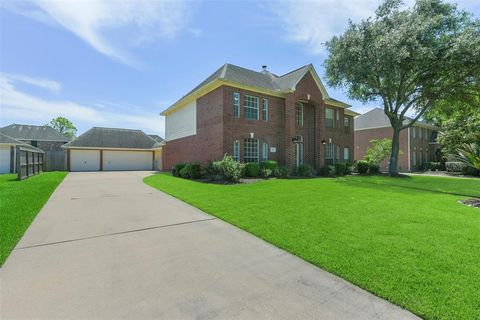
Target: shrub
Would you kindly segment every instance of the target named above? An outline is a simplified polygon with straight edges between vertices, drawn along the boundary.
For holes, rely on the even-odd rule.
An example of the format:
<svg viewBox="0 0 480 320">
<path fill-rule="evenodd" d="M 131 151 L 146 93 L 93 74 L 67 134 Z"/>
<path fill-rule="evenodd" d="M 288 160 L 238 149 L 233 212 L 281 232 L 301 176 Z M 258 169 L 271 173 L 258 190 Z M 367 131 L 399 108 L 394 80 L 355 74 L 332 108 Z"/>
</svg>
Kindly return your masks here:
<svg viewBox="0 0 480 320">
<path fill-rule="evenodd" d="M 174 165 L 172 169 L 172 175 L 177 177 L 180 176 L 180 171 L 187 165 L 184 163 L 180 163 L 175 165 Z"/>
<path fill-rule="evenodd" d="M 286 178 L 288 175 L 288 171 L 287 167 L 283 166 L 279 166 L 274 170 L 273 171 L 273 175 L 278 178 Z"/>
<path fill-rule="evenodd" d="M 467 175 L 474 176 L 479 176 L 480 174 L 480 170 L 479 170 L 475 168 L 470 166 L 466 166 L 464 169 L 463 173 Z"/>
<path fill-rule="evenodd" d="M 298 166 L 295 170 L 296 175 L 302 177 L 311 177 L 315 176 L 315 172 L 313 168 L 309 165 L 305 164 Z"/>
<path fill-rule="evenodd" d="M 334 175 L 336 171 L 335 172 L 335 167 L 331 165 L 327 165 L 319 169 L 319 175 L 327 177 L 333 176 Z"/>
<path fill-rule="evenodd" d="M 245 166 L 245 176 L 250 177 L 258 177 L 259 175 L 260 169 L 258 164 L 256 163 L 247 163 Z"/>
<path fill-rule="evenodd" d="M 462 162 L 451 161 L 445 163 L 447 173 L 448 172 L 456 173 L 460 173 L 464 172 L 464 168 L 467 166 Z"/>
<path fill-rule="evenodd" d="M 276 161 L 270 160 L 269 161 L 265 161 L 260 163 L 260 170 L 264 169 L 268 169 L 272 171 L 272 172 L 278 168 L 278 163 Z"/>
<path fill-rule="evenodd" d="M 271 177 L 270 176 L 273 174 L 272 170 L 264 168 L 260 170 L 260 175 L 265 178 Z"/>
<path fill-rule="evenodd" d="M 219 174 L 227 181 L 234 182 L 238 182 L 243 175 L 245 165 L 233 159 L 232 156 L 225 155 L 223 159 L 218 161 L 213 162 L 212 165 L 211 172 Z"/>
<path fill-rule="evenodd" d="M 202 177 L 202 169 L 200 165 L 198 164 L 187 164 L 179 171 L 179 175 L 183 178 L 190 179 L 188 178 L 198 179 Z"/>
<path fill-rule="evenodd" d="M 356 165 L 356 169 L 359 174 L 366 174 L 368 171 L 369 167 L 369 163 L 367 161 L 361 160 L 362 161 L 358 161 Z"/>
<path fill-rule="evenodd" d="M 347 164 L 345 163 L 336 163 L 334 166 L 334 170 L 336 175 L 341 176 L 345 175 L 347 170 Z"/>
<path fill-rule="evenodd" d="M 427 162 L 425 165 L 425 169 L 428 170 L 432 171 L 436 171 L 441 169 L 441 163 L 439 162 Z"/>
<path fill-rule="evenodd" d="M 374 174 L 378 174 L 380 173 L 380 169 L 379 165 L 374 163 L 370 163 L 368 167 L 368 170 L 369 174 L 376 175 Z"/>
</svg>

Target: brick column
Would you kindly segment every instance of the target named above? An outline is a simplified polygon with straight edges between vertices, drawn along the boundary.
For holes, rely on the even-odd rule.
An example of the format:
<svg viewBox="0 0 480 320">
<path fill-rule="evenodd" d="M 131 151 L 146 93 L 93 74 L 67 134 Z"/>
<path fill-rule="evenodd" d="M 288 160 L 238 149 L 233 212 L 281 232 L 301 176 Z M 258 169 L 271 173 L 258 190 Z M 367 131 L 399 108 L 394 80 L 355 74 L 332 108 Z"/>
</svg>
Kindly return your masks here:
<svg viewBox="0 0 480 320">
<path fill-rule="evenodd" d="M 285 146 L 284 144 L 285 152 L 285 165 L 289 167 L 293 167 L 295 163 L 295 152 L 294 145 L 292 139 L 295 135 L 295 110 L 296 96 L 292 93 L 287 95 L 285 102 Z"/>
<path fill-rule="evenodd" d="M 325 124 L 325 106 L 323 101 L 317 101 L 314 105 L 316 109 L 315 112 L 315 118 L 316 116 L 315 123 L 316 127 L 315 128 L 315 138 L 316 144 L 315 163 L 317 170 L 321 168 L 325 165 L 325 158 L 326 146 L 322 144 L 322 141 L 326 139 L 324 130 Z"/>
</svg>

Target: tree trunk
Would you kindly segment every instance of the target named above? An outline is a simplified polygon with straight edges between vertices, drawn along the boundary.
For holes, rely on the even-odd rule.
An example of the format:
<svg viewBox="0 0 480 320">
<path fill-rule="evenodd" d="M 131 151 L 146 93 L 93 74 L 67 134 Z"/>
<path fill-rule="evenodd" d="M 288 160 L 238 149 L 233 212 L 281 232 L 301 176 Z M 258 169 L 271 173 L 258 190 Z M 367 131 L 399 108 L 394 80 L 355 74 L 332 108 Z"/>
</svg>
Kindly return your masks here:
<svg viewBox="0 0 480 320">
<path fill-rule="evenodd" d="M 389 168 L 389 172 L 390 176 L 398 176 L 398 163 L 399 149 L 399 145 L 400 129 L 395 127 L 393 127 L 392 148 L 390 159 Z"/>
</svg>

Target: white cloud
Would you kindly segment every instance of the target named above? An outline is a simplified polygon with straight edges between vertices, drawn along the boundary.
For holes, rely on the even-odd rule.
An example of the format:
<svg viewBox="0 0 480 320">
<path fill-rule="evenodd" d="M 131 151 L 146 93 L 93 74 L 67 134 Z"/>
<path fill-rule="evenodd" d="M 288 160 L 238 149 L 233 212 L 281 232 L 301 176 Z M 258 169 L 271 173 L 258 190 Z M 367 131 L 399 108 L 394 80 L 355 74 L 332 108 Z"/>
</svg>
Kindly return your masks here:
<svg viewBox="0 0 480 320">
<path fill-rule="evenodd" d="M 12 81 L 19 81 L 27 83 L 53 92 L 57 92 L 61 90 L 61 84 L 58 82 L 52 80 L 36 78 L 27 76 L 12 74 L 8 74 L 0 73 L 0 77 L 9 79 Z"/>
<path fill-rule="evenodd" d="M 354 22 L 358 22 L 373 15 L 376 9 L 384 0 L 320 0 L 316 1 L 294 1 L 276 2 L 269 7 L 270 11 L 274 13 L 279 19 L 286 36 L 287 40 L 294 42 L 305 44 L 313 54 L 324 54 L 325 50 L 324 43 L 333 36 L 340 34 L 344 31 L 348 24 L 349 19 Z M 477 16 L 480 16 L 480 5 L 478 0 L 463 0 L 451 2 L 458 2 L 459 9 L 464 9 L 472 13 Z M 414 4 L 415 0 L 404 0 L 405 5 L 410 6 Z"/>
<path fill-rule="evenodd" d="M 15 86 L 16 82 L 26 78 L 33 83 L 38 83 L 43 84 L 44 79 L 41 80 L 24 76 L 12 76 L 8 74 L 0 74 L 0 117 L 3 123 L 24 121 L 36 124 L 46 123 L 55 117 L 62 116 L 69 118 L 73 123 L 80 124 L 86 129 L 95 126 L 101 126 L 142 129 L 148 133 L 157 133 L 164 136 L 164 119 L 158 115 L 156 111 L 149 113 L 142 113 L 130 114 L 111 109 L 106 107 L 98 108 L 80 104 L 67 100 L 50 100 L 35 96 L 20 90 Z"/>
<path fill-rule="evenodd" d="M 11 5 L 6 8 L 41 22 L 47 22 L 46 16 L 61 26 L 70 31 L 101 53 L 114 59 L 137 67 L 139 63 L 129 56 L 127 47 L 162 38 L 169 38 L 173 37 L 186 27 L 189 19 L 191 6 L 184 1 L 134 0 L 111 1 L 107 0 L 91 0 L 87 1 L 69 0 L 32 0 L 36 7 L 32 8 L 24 5 Z"/>
</svg>

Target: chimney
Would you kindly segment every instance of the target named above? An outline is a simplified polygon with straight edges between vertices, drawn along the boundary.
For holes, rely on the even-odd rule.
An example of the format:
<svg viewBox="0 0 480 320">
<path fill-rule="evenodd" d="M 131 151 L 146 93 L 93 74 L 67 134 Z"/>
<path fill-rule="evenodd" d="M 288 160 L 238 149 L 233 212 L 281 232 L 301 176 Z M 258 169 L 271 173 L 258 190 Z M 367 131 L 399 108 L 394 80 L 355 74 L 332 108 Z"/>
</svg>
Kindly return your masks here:
<svg viewBox="0 0 480 320">
<path fill-rule="evenodd" d="M 262 65 L 262 71 L 263 73 L 267 73 L 268 72 L 267 69 L 267 65 Z"/>
</svg>

